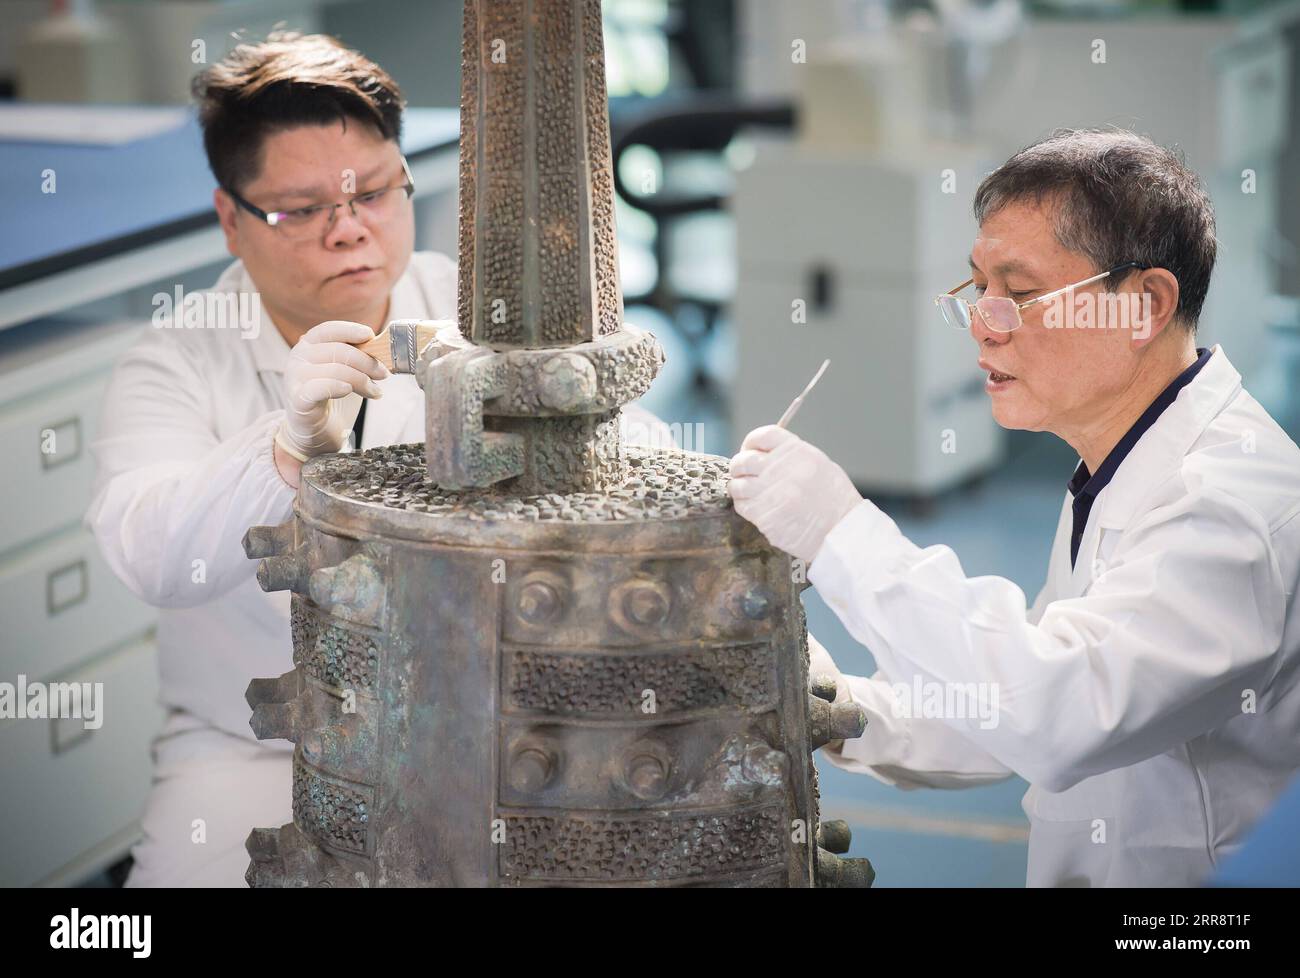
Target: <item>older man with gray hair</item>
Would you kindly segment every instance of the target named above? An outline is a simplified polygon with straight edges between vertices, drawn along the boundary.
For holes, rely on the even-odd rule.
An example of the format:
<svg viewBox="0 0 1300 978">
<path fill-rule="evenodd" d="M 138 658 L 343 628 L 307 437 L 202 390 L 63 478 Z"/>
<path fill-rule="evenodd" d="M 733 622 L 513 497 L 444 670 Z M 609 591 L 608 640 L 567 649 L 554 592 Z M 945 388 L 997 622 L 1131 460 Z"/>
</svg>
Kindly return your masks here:
<svg viewBox="0 0 1300 978">
<path fill-rule="evenodd" d="M 1044 586 L 1031 606 L 1018 586 L 1000 577 L 967 577 L 951 548 L 915 546 L 822 451 L 775 425 L 751 431 L 731 465 L 734 506 L 777 546 L 811 563 L 809 578 L 856 639 L 870 647 L 879 669 L 873 678 L 841 676 L 823 655 L 812 669 L 835 673 L 839 693 L 864 707 L 870 723 L 863 739 L 827 745 L 832 763 L 901 787 L 961 787 L 1021 775 L 1032 785 L 1022 804 L 1030 820 L 1029 885 L 1193 885 L 1203 881 L 1300 769 L 1300 613 L 1295 597 L 1300 570 L 1300 450 L 1245 389 L 1222 347 L 1197 348 L 1195 331 L 1217 252 L 1212 207 L 1199 182 L 1175 154 L 1138 135 L 1119 131 L 1062 131 L 1020 152 L 983 180 L 974 201 L 978 227 L 967 280 L 937 300 L 941 314 L 975 340 L 994 417 L 1003 427 L 1052 432 L 1081 457 L 1066 492 Z M 998 704 L 992 723 L 970 703 L 922 711 L 900 692 L 916 684 Z"/>
</svg>

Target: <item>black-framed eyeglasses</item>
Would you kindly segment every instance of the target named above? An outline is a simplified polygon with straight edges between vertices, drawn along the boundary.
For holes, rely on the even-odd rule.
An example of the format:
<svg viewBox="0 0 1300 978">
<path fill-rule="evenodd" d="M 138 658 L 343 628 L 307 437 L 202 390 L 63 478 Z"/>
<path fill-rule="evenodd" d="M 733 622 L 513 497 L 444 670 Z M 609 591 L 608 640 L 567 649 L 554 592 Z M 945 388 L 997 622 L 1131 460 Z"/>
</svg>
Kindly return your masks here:
<svg viewBox="0 0 1300 978">
<path fill-rule="evenodd" d="M 969 329 L 974 310 L 978 312 L 982 320 L 989 329 L 998 332 L 1010 332 L 1022 326 L 1021 310 L 1030 306 L 1048 301 L 1070 291 L 1103 279 L 1122 271 L 1146 267 L 1139 263 L 1130 261 L 1116 266 L 1106 271 L 1020 304 L 1008 297 L 989 296 L 981 297 L 974 304 L 956 295 L 974 283 L 973 277 L 935 300 L 946 322 L 955 328 L 965 330 Z"/>
<path fill-rule="evenodd" d="M 368 223 L 381 223 L 395 216 L 399 205 L 410 199 L 416 187 L 407 161 L 403 155 L 401 160 L 405 182 L 396 186 L 383 188 L 356 195 L 343 202 L 316 205 L 288 210 L 269 212 L 257 207 L 229 188 L 223 187 L 237 205 L 266 223 L 278 232 L 295 239 L 322 236 L 333 226 L 338 207 L 348 206 L 354 217 L 363 219 Z"/>
</svg>

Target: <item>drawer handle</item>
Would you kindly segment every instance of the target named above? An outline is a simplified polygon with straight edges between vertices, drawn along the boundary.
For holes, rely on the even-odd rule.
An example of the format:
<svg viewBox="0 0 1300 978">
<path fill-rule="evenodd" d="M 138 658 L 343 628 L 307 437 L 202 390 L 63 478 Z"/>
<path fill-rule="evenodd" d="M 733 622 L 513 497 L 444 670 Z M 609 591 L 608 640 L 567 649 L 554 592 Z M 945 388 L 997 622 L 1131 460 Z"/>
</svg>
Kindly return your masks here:
<svg viewBox="0 0 1300 978">
<path fill-rule="evenodd" d="M 84 601 L 88 595 L 88 570 L 86 560 L 82 558 L 74 562 L 50 571 L 47 576 L 46 587 L 47 616 L 52 617 Z"/>
<path fill-rule="evenodd" d="M 818 264 L 809 269 L 808 287 L 812 297 L 812 309 L 821 314 L 826 314 L 831 310 L 835 302 L 835 288 L 836 284 L 833 270 L 825 264 Z"/>
<path fill-rule="evenodd" d="M 95 728 L 86 726 L 85 718 L 53 718 L 51 724 L 51 743 L 52 753 L 56 756 L 67 752 L 88 740 Z M 102 711 L 102 702 L 99 707 Z"/>
<path fill-rule="evenodd" d="M 40 432 L 39 446 L 42 468 L 48 470 L 76 460 L 81 456 L 82 443 L 80 417 L 75 416 L 42 428 Z M 70 438 L 72 445 L 71 451 L 65 447 L 60 451 L 59 444 L 61 440 L 65 446 Z"/>
</svg>

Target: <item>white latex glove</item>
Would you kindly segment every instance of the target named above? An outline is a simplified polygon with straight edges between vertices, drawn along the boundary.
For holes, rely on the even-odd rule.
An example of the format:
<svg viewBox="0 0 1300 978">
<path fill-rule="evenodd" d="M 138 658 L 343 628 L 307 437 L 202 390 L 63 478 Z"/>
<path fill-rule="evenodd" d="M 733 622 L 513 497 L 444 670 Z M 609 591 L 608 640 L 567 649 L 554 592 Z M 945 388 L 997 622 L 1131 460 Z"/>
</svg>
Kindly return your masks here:
<svg viewBox="0 0 1300 978">
<path fill-rule="evenodd" d="M 275 439 L 288 454 L 301 461 L 315 456 L 339 451 L 345 442 L 349 425 L 342 412 L 340 399 L 354 391 L 366 397 L 380 398 L 383 391 L 373 382 L 390 377 L 390 371 L 380 362 L 352 345 L 372 339 L 375 334 L 369 326 L 349 321 L 325 321 L 308 330 L 291 350 L 284 377 L 288 405 L 285 418 Z"/>
<path fill-rule="evenodd" d="M 785 429 L 770 424 L 753 430 L 745 439 L 738 454 L 731 461 L 729 490 L 737 513 L 754 524 L 773 546 L 806 561 L 813 561 L 828 532 L 863 499 L 844 471 L 819 449 Z"/>
<path fill-rule="evenodd" d="M 828 652 L 810 632 L 808 636 L 809 648 L 809 683 L 821 676 L 828 676 L 834 678 L 836 689 L 835 703 L 843 703 L 852 701 L 852 695 L 847 682 Z"/>
</svg>

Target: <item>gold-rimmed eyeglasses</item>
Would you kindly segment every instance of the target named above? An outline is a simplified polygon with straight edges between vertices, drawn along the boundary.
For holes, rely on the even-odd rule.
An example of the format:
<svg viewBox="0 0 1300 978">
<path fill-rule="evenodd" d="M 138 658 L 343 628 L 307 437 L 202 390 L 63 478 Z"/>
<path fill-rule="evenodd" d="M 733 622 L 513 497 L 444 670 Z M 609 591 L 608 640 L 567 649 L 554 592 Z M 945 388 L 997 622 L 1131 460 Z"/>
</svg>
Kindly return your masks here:
<svg viewBox="0 0 1300 978">
<path fill-rule="evenodd" d="M 973 312 L 977 311 L 987 327 L 996 332 L 1010 332 L 1022 326 L 1021 310 L 1050 300 L 1070 291 L 1093 283 L 1125 270 L 1145 267 L 1136 262 L 1125 262 L 1106 271 L 1022 303 L 1018 303 L 1009 297 L 993 296 L 984 296 L 972 303 L 957 294 L 973 284 L 974 278 L 969 279 L 943 295 L 936 297 L 935 301 L 947 323 L 957 329 L 966 330 L 970 328 Z"/>
</svg>

